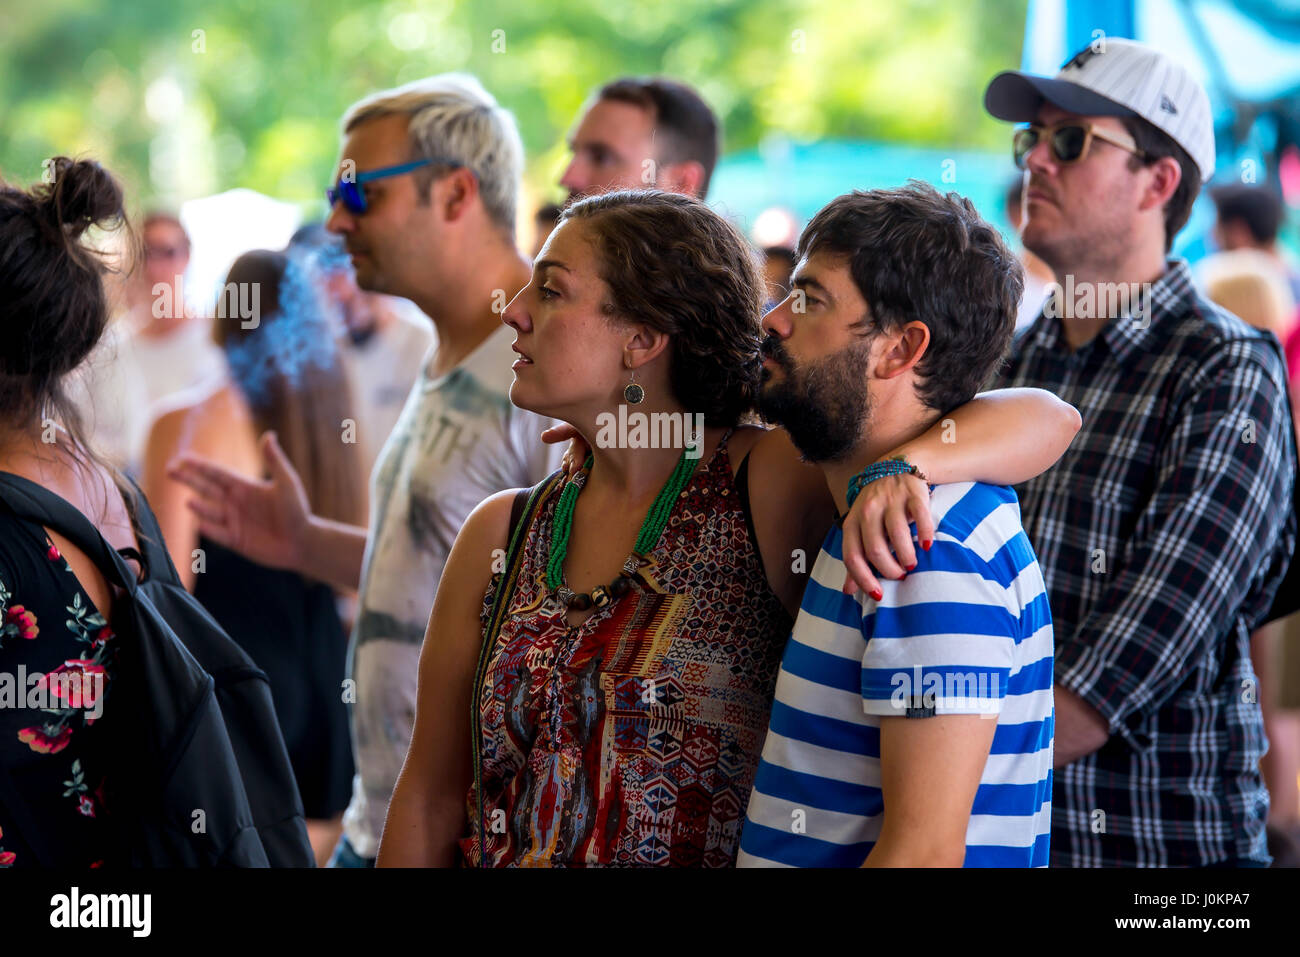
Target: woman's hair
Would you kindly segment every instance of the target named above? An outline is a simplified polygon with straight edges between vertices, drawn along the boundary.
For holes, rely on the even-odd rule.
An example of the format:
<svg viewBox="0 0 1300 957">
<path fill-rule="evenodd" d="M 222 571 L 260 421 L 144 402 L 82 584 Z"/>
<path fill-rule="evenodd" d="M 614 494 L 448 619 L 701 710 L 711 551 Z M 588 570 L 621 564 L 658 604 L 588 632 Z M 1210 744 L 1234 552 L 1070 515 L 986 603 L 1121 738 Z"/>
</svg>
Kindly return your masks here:
<svg viewBox="0 0 1300 957">
<path fill-rule="evenodd" d="M 697 199 L 658 190 L 634 190 L 605 193 L 580 200 L 566 210 L 560 221 L 583 220 L 599 259 L 598 272 L 611 291 L 603 310 L 611 317 L 644 324 L 671 337 L 671 385 L 674 396 L 690 413 L 703 413 L 708 425 L 732 426 L 740 422 L 756 405 L 761 370 L 760 337 L 765 290 L 753 251 L 735 227 Z"/>
<path fill-rule="evenodd" d="M 80 241 L 90 226 L 110 227 L 125 222 L 122 187 L 99 163 L 60 156 L 47 161 L 45 181 L 25 190 L 0 181 L 0 307 L 4 318 L 0 344 L 0 420 L 10 427 L 23 430 L 48 417 L 60 422 L 73 438 L 78 451 L 89 451 L 80 431 L 80 418 L 63 390 L 63 378 L 86 358 L 103 334 L 110 314 L 102 277 L 109 267 L 102 254 Z"/>
<path fill-rule="evenodd" d="M 353 413 L 350 393 L 334 333 L 319 296 L 303 264 L 280 251 L 254 250 L 237 257 L 229 272 L 222 295 L 239 300 L 218 311 L 212 332 L 215 341 L 225 352 L 233 378 L 250 405 L 257 432 L 273 429 L 290 462 L 302 477 L 312 510 L 325 517 L 356 524 L 363 521 L 364 481 L 357 442 L 345 440 L 346 421 Z"/>
<path fill-rule="evenodd" d="M 1272 332 L 1283 342 L 1296 319 L 1296 303 L 1279 266 L 1268 254 L 1253 250 L 1237 250 L 1215 254 L 1206 260 L 1202 268 L 1208 297 L 1217 304 L 1233 313 L 1253 327 Z"/>
</svg>

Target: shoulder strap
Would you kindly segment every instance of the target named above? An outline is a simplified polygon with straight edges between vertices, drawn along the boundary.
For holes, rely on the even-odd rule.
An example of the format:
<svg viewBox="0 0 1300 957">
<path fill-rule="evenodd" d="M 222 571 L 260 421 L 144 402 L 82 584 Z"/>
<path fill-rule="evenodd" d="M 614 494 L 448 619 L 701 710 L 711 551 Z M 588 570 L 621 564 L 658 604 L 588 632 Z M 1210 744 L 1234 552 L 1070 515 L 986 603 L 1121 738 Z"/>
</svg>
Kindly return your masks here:
<svg viewBox="0 0 1300 957">
<path fill-rule="evenodd" d="M 509 526 L 508 539 L 513 538 L 514 531 L 518 527 L 520 519 L 527 504 L 530 496 L 537 486 L 532 488 L 519 490 L 513 500 Z"/>
<path fill-rule="evenodd" d="M 0 500 L 17 516 L 44 526 L 57 532 L 86 554 L 111 583 L 117 585 L 134 596 L 138 584 L 135 575 L 122 557 L 107 541 L 86 516 L 63 498 L 24 477 L 9 472 L 0 472 Z"/>
<path fill-rule="evenodd" d="M 149 579 L 180 585 L 180 578 L 165 546 L 163 534 L 155 516 L 143 492 L 135 481 L 128 476 L 131 487 L 130 509 L 143 566 Z"/>
<path fill-rule="evenodd" d="M 485 858 L 483 840 L 485 822 L 482 790 L 481 725 L 478 701 L 487 661 L 507 612 L 522 561 L 527 533 L 543 504 L 554 489 L 563 485 L 567 477 L 563 470 L 558 470 L 532 488 L 518 492 L 512 504 L 511 523 L 503 572 L 497 576 L 488 620 L 484 630 L 472 686 L 470 723 L 471 727 L 471 753 L 478 813 L 479 863 L 482 867 Z"/>
</svg>

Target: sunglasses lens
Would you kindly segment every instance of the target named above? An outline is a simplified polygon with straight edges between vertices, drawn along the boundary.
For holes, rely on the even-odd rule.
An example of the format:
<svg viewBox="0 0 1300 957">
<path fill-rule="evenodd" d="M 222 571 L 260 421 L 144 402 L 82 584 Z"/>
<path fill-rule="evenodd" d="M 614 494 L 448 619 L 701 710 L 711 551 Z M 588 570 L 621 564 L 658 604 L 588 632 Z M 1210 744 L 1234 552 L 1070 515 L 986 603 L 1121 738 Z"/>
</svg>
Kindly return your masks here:
<svg viewBox="0 0 1300 957">
<path fill-rule="evenodd" d="M 1038 142 L 1038 135 L 1036 130 L 1029 128 L 1023 128 L 1015 132 L 1013 140 L 1013 156 L 1016 166 L 1021 169 L 1025 168 L 1027 155 Z"/>
<path fill-rule="evenodd" d="M 341 186 L 341 191 L 346 207 L 353 213 L 359 215 L 365 212 L 367 207 L 363 190 L 356 182 L 343 182 Z"/>
<path fill-rule="evenodd" d="M 332 187 L 327 188 L 326 194 L 331 210 L 340 200 L 349 212 L 359 216 L 367 210 L 363 192 L 355 182 L 341 180 Z"/>
<path fill-rule="evenodd" d="M 1082 155 L 1087 138 L 1087 132 L 1082 126 L 1067 126 L 1059 128 L 1053 135 L 1052 140 L 1053 151 L 1058 161 L 1065 163 L 1077 161 Z"/>
</svg>

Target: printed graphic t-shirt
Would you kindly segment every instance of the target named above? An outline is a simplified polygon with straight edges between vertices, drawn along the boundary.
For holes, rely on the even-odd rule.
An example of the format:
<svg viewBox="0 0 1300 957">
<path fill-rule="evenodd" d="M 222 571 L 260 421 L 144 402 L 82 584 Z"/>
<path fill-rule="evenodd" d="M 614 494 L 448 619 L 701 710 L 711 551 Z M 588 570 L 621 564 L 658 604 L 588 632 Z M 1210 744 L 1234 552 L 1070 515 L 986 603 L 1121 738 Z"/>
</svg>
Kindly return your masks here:
<svg viewBox="0 0 1300 957">
<path fill-rule="evenodd" d="M 484 499 L 504 489 L 534 485 L 557 467 L 565 446 L 545 446 L 538 436 L 554 422 L 513 406 L 509 399 L 515 330 L 503 325 L 449 374 L 431 379 L 427 365 L 417 380 L 371 474 L 371 513 L 356 623 L 349 652 L 349 677 L 355 681 L 352 730 L 356 769 L 351 802 L 344 816 L 344 833 L 359 856 L 375 857 L 388 806 L 413 732 L 419 652 L 440 577 L 454 539 L 471 511 Z"/>
<path fill-rule="evenodd" d="M 404 300 L 395 300 L 384 305 L 394 312 L 391 321 L 362 343 L 354 343 L 346 337 L 342 338 L 341 356 L 349 381 L 360 450 L 367 474 L 373 468 L 404 407 L 413 385 L 428 359 L 428 353 L 435 341 L 432 324 L 414 305 Z"/>
</svg>

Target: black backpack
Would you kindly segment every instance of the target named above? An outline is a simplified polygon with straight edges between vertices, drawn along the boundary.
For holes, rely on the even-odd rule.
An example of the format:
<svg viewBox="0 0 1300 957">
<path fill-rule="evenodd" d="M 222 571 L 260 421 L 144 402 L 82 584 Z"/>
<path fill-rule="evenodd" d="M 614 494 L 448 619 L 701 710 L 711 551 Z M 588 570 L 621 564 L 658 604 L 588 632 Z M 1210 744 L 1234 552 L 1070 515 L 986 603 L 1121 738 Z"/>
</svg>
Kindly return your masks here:
<svg viewBox="0 0 1300 957">
<path fill-rule="evenodd" d="M 123 864 L 135 867 L 314 867 L 300 795 L 276 717 L 267 676 L 184 588 L 164 546 L 156 519 L 137 487 L 131 503 L 140 551 L 116 552 L 83 514 L 59 496 L 20 476 L 0 472 L 0 501 L 17 516 L 58 532 L 88 555 L 110 584 L 122 589 L 113 606 L 112 625 L 120 644 L 110 701 L 109 768 L 105 800 L 121 849 Z M 20 799 L 0 768 L 0 802 L 21 821 Z M 138 560 L 144 572 L 139 581 L 122 555 Z M 34 833 L 31 847 L 40 859 L 40 835 Z"/>
</svg>

